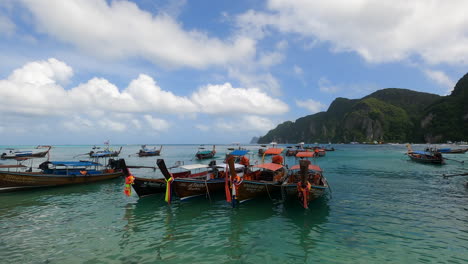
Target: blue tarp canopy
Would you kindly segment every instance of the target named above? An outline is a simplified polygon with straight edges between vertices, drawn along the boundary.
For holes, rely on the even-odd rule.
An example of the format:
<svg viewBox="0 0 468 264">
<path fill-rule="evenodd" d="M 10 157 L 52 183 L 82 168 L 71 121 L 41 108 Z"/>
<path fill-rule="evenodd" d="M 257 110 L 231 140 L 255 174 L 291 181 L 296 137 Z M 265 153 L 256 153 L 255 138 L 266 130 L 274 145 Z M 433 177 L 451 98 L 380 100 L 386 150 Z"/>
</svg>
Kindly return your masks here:
<svg viewBox="0 0 468 264">
<path fill-rule="evenodd" d="M 438 149 L 438 151 L 443 153 L 444 152 L 450 152 L 451 150 L 451 148 L 440 148 L 442 149 Z"/>
<path fill-rule="evenodd" d="M 55 166 L 66 166 L 75 167 L 92 166 L 101 165 L 101 164 L 89 161 L 51 161 L 50 163 L 54 165 Z"/>
<path fill-rule="evenodd" d="M 97 152 L 99 153 L 94 153 L 90 155 L 93 157 L 99 157 L 106 156 L 112 154 L 112 152 Z"/>
<path fill-rule="evenodd" d="M 229 155 L 238 156 L 243 156 L 249 152 L 248 150 L 235 150 L 230 153 L 229 154 Z"/>
<path fill-rule="evenodd" d="M 412 153 L 416 154 L 425 155 L 432 155 L 432 153 L 423 151 L 413 151 Z"/>
</svg>

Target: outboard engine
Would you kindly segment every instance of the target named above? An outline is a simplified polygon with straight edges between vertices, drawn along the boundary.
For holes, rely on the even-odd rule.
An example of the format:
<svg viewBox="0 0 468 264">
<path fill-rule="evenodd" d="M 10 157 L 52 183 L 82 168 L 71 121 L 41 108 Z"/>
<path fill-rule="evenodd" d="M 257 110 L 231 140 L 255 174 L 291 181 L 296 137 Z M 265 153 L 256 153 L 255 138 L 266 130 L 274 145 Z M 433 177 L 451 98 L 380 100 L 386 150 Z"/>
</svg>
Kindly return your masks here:
<svg viewBox="0 0 468 264">
<path fill-rule="evenodd" d="M 37 167 L 40 169 L 44 171 L 49 169 L 49 166 L 47 166 L 51 163 L 48 161 L 46 161 L 42 163 Z"/>
<path fill-rule="evenodd" d="M 119 160 L 111 159 L 109 159 L 108 164 L 108 166 L 112 169 L 119 169 Z"/>
</svg>

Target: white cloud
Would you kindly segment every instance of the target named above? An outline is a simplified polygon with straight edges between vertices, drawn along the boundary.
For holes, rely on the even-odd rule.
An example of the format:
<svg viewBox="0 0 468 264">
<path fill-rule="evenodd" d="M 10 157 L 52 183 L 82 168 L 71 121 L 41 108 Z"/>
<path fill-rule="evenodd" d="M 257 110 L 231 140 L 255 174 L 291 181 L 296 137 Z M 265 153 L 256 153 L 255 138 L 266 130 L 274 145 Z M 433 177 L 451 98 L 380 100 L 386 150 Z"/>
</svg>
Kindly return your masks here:
<svg viewBox="0 0 468 264">
<path fill-rule="evenodd" d="M 299 76 L 302 76 L 303 74 L 303 69 L 300 67 L 296 65 L 294 65 L 294 73 Z"/>
<path fill-rule="evenodd" d="M 258 63 L 261 66 L 267 68 L 276 65 L 280 63 L 284 60 L 284 56 L 282 53 L 278 52 L 271 52 L 267 53 L 262 53 L 260 56 Z"/>
<path fill-rule="evenodd" d="M 65 121 L 63 123 L 64 128 L 70 131 L 75 131 L 91 130 L 94 125 L 94 124 L 91 120 L 84 118 L 75 115 L 71 120 L 68 119 Z"/>
<path fill-rule="evenodd" d="M 315 113 L 320 112 L 325 110 L 327 106 L 324 104 L 318 101 L 316 101 L 312 99 L 309 99 L 305 100 L 296 100 L 296 105 L 300 107 L 304 108 L 310 111 L 310 113 L 314 114 Z"/>
<path fill-rule="evenodd" d="M 170 125 L 166 120 L 152 117 L 151 115 L 144 115 L 144 118 L 153 130 L 158 131 L 165 131 L 169 129 Z"/>
<path fill-rule="evenodd" d="M 253 70 L 246 69 L 245 67 L 243 70 L 241 66 L 237 68 L 229 68 L 228 72 L 230 77 L 238 79 L 240 83 L 244 86 L 249 87 L 256 87 L 264 91 L 270 92 L 274 95 L 277 96 L 281 95 L 280 85 L 278 81 L 272 74 L 268 73 L 260 73 Z"/>
<path fill-rule="evenodd" d="M 327 78 L 323 77 L 319 79 L 318 83 L 320 91 L 327 93 L 331 93 L 332 94 L 336 93 L 341 90 L 340 89 L 337 85 L 333 85 Z"/>
<path fill-rule="evenodd" d="M 226 132 L 236 132 L 234 133 L 243 132 L 249 132 L 264 133 L 273 128 L 274 128 L 275 124 L 271 120 L 267 118 L 254 115 L 245 115 L 247 116 L 235 117 L 231 118 L 227 121 L 223 119 L 218 119 L 214 125 L 215 128 Z"/>
<path fill-rule="evenodd" d="M 288 46 L 288 41 L 284 40 L 281 41 L 276 44 L 276 48 L 279 50 L 285 50 Z"/>
<path fill-rule="evenodd" d="M 228 83 L 221 85 L 208 85 L 200 88 L 189 97 L 176 96 L 171 92 L 162 90 L 151 77 L 142 74 L 121 91 L 117 86 L 102 78 L 94 78 L 68 90 L 59 85 L 58 81 L 67 82 L 73 73 L 72 69 L 64 63 L 55 59 L 44 61 L 32 62 L 14 71 L 6 80 L 0 80 L 0 111 L 14 113 L 18 112 L 35 115 L 63 115 L 73 113 L 85 113 L 94 117 L 102 117 L 109 112 L 116 113 L 146 113 L 151 112 L 193 115 L 197 113 L 219 114 L 232 113 L 244 113 L 265 115 L 280 114 L 288 111 L 288 106 L 278 99 L 273 98 L 256 88 L 234 88 Z"/>
<path fill-rule="evenodd" d="M 269 0 L 267 6 L 270 12 L 257 12 L 251 10 L 239 16 L 237 21 L 242 31 L 261 38 L 270 33 L 270 28 L 286 33 L 296 33 L 314 40 L 330 43 L 334 52 L 356 52 L 370 62 L 383 62 L 403 60 L 418 54 L 425 62 L 433 64 L 439 63 L 468 64 L 468 20 L 465 12 L 468 8 L 468 2 L 463 0 L 445 1 L 428 1 L 422 0 L 406 1 L 402 0 L 392 1 L 353 0 L 347 1 L 336 0 L 326 1 L 309 1 Z"/>
<path fill-rule="evenodd" d="M 165 119 L 155 116 L 163 114 L 185 119 L 194 118 L 198 115 L 215 115 L 217 119 L 226 116 L 238 116 L 234 122 L 220 122 L 214 126 L 226 130 L 239 128 L 239 124 L 243 124 L 242 131 L 265 131 L 274 126 L 270 120 L 258 115 L 272 115 L 283 114 L 289 110 L 288 105 L 281 101 L 256 88 L 235 88 L 229 83 L 218 85 L 207 85 L 199 88 L 187 97 L 176 95 L 159 87 L 153 79 L 146 75 L 140 75 L 126 87 L 120 88 L 105 79 L 96 77 L 88 81 L 67 89 L 60 84 L 69 82 L 73 74 L 73 69 L 63 62 L 54 59 L 31 62 L 15 70 L 5 79 L 0 81 L 0 114 L 3 118 L 0 122 L 0 126 L 5 127 L 8 123 L 8 133 L 24 133 L 34 131 L 43 131 L 46 127 L 52 130 L 57 129 L 88 136 L 96 133 L 113 134 L 127 134 L 138 135 L 139 131 L 147 127 L 156 132 L 168 132 L 172 125 Z M 208 125 L 195 125 L 200 131 L 208 131 Z"/>
<path fill-rule="evenodd" d="M 455 85 L 455 82 L 448 77 L 445 73 L 441 71 L 432 70 L 426 69 L 428 70 L 424 70 L 425 75 L 432 80 L 441 85 L 447 88 L 447 94 L 449 94 L 453 89 Z"/>
<path fill-rule="evenodd" d="M 240 123 L 245 124 L 245 128 L 253 131 L 264 132 L 265 132 L 273 128 L 274 128 L 275 124 L 269 119 L 264 117 L 249 115 L 251 116 L 246 116 L 242 117 L 243 121 Z"/>
<path fill-rule="evenodd" d="M 106 119 L 101 119 L 98 121 L 98 125 L 99 125 L 104 129 L 112 131 L 121 132 L 125 131 L 127 128 L 128 127 L 124 124 L 120 122 L 116 122 L 116 121 L 105 118 Z"/>
<path fill-rule="evenodd" d="M 217 130 L 219 130 L 227 132 L 232 132 L 236 127 L 237 129 L 236 123 L 232 121 L 231 122 L 221 121 L 223 122 L 218 122 L 215 124 L 215 128 L 216 126 Z"/>
<path fill-rule="evenodd" d="M 131 122 L 131 123 L 135 129 L 139 129 L 138 130 L 142 128 L 141 122 L 140 121 L 136 119 L 132 119 Z"/>
<path fill-rule="evenodd" d="M 39 31 L 46 33 L 64 42 L 69 43 L 91 54 L 98 56 L 112 58 L 142 57 L 160 65 L 175 67 L 185 66 L 198 68 L 202 68 L 212 65 L 223 65 L 244 60 L 255 55 L 255 40 L 240 36 L 234 36 L 224 41 L 217 38 L 210 37 L 207 33 L 195 30 L 185 30 L 182 25 L 164 12 L 154 16 L 150 13 L 140 9 L 136 4 L 128 1 L 112 1 L 108 4 L 105 0 L 82 1 L 76 0 L 51 0 L 47 1 L 23 0 L 24 4 L 33 15 Z"/>
<path fill-rule="evenodd" d="M 191 100 L 200 107 L 200 112 L 212 114 L 227 114 L 225 113 L 236 114 L 243 113 L 268 115 L 284 113 L 288 111 L 288 106 L 280 100 L 273 98 L 256 88 L 233 88 L 229 82 L 222 85 L 209 85 L 202 87 L 191 96 Z"/>
<path fill-rule="evenodd" d="M 0 80 L 0 111 L 5 112 L 14 112 L 27 114 L 38 115 L 57 113 L 57 110 L 62 109 L 67 107 L 67 103 L 63 100 L 67 95 L 66 91 L 56 82 L 61 81 L 66 81 L 72 74 L 72 70 L 64 63 L 54 59 L 49 59 L 48 61 L 32 62 L 27 64 L 21 68 L 16 70 L 5 80 Z"/>
</svg>

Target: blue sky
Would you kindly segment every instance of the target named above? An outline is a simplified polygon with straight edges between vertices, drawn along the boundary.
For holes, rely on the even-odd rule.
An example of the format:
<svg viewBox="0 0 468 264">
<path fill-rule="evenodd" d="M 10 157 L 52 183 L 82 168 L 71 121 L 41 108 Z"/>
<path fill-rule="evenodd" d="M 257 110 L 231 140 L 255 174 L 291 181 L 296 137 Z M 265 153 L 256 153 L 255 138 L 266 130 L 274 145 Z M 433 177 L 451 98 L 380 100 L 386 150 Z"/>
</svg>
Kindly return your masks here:
<svg viewBox="0 0 468 264">
<path fill-rule="evenodd" d="M 114 144 L 248 143 L 252 137 L 262 135 L 282 122 L 326 110 L 335 97 L 359 98 L 382 88 L 404 88 L 443 95 L 450 93 L 457 80 L 466 73 L 468 61 L 468 19 L 465 15 L 468 5 L 467 1 L 394 1 L 388 2 L 363 0 L 299 1 L 281 0 L 259 1 L 217 1 L 151 0 L 129 1 L 79 0 L 5 0 L 0 2 L 0 144 L 99 144 L 109 139 Z"/>
</svg>

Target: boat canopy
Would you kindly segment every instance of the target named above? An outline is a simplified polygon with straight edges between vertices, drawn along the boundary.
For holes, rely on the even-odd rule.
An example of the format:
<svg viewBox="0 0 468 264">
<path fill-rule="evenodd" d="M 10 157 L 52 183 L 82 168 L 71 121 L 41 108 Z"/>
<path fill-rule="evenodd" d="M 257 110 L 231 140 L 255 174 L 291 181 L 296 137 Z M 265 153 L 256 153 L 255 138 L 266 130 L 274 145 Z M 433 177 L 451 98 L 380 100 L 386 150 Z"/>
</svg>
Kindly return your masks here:
<svg viewBox="0 0 468 264">
<path fill-rule="evenodd" d="M 218 168 L 224 168 L 229 167 L 229 165 L 225 163 L 221 163 L 215 166 Z M 240 169 L 245 167 L 246 166 L 236 163 L 234 163 L 235 169 Z"/>
<path fill-rule="evenodd" d="M 411 153 L 415 154 L 426 155 L 434 155 L 432 153 L 423 151 L 412 151 Z"/>
<path fill-rule="evenodd" d="M 271 148 L 267 149 L 264 153 L 266 155 L 277 155 L 282 154 L 280 153 L 284 150 L 281 148 Z"/>
<path fill-rule="evenodd" d="M 248 150 L 235 150 L 230 153 L 229 154 L 229 155 L 238 156 L 243 156 L 249 152 Z"/>
<path fill-rule="evenodd" d="M 309 152 L 305 151 L 303 152 L 298 152 L 296 155 L 296 157 L 301 157 L 299 158 L 306 157 L 312 157 L 314 156 L 314 152 Z"/>
<path fill-rule="evenodd" d="M 96 157 L 101 157 L 111 155 L 115 153 L 114 151 L 101 151 L 91 154 L 91 156 Z"/>
<path fill-rule="evenodd" d="M 311 164 L 309 164 L 308 169 L 308 170 L 312 170 L 321 172 L 322 170 L 319 166 Z M 298 164 L 293 166 L 289 169 L 292 170 L 296 170 L 300 169 L 300 164 L 299 166 Z"/>
<path fill-rule="evenodd" d="M 180 168 L 188 170 L 192 170 L 205 168 L 209 168 L 209 166 L 204 164 L 190 164 L 186 165 L 180 166 Z"/>
<path fill-rule="evenodd" d="M 451 150 L 451 148 L 441 148 L 436 151 L 440 152 L 450 152 Z"/>
<path fill-rule="evenodd" d="M 279 169 L 283 168 L 283 165 L 274 163 L 263 163 L 265 164 L 261 164 L 253 166 L 253 167 L 257 168 L 261 168 L 273 171 L 279 170 Z"/>
<path fill-rule="evenodd" d="M 55 166 L 68 166 L 72 167 L 89 166 L 103 166 L 100 164 L 95 162 L 87 161 L 50 161 L 51 164 Z"/>
</svg>

